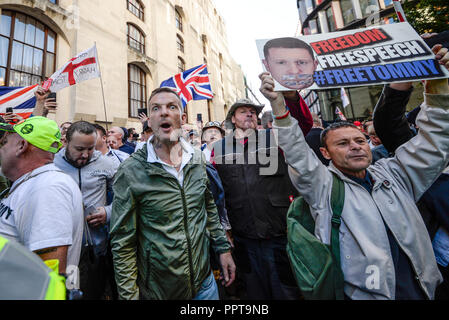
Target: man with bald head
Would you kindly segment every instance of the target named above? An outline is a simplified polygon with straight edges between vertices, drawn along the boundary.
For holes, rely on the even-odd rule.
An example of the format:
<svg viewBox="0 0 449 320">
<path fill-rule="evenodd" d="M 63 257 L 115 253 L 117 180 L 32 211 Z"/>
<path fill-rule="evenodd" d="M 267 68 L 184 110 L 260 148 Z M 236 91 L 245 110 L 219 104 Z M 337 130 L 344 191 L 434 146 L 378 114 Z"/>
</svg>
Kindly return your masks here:
<svg viewBox="0 0 449 320">
<path fill-rule="evenodd" d="M 111 136 L 113 136 L 117 138 L 118 146 L 118 150 L 131 154 L 134 152 L 134 148 L 131 147 L 123 142 L 125 134 L 122 128 L 118 127 L 112 127 L 108 132 L 108 137 Z"/>
</svg>

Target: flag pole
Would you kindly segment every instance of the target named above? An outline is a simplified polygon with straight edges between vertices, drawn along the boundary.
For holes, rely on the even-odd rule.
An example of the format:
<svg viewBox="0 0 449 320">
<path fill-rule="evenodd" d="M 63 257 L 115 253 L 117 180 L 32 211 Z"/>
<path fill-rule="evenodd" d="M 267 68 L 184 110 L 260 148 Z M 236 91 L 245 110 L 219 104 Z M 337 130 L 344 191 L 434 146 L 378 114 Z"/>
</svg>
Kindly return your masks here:
<svg viewBox="0 0 449 320">
<path fill-rule="evenodd" d="M 107 116 L 106 107 L 104 91 L 102 76 L 101 68 L 98 56 L 98 51 L 96 45 L 96 41 L 93 43 L 95 44 L 95 48 L 97 56 L 97 62 L 99 67 L 100 75 L 100 80 L 102 92 L 103 101 L 105 117 L 106 129 L 107 132 L 108 130 L 108 120 Z"/>
<path fill-rule="evenodd" d="M 407 22 L 407 20 L 405 14 L 401 5 L 401 1 L 399 0 L 393 0 L 393 5 L 395 9 L 399 22 Z"/>
</svg>

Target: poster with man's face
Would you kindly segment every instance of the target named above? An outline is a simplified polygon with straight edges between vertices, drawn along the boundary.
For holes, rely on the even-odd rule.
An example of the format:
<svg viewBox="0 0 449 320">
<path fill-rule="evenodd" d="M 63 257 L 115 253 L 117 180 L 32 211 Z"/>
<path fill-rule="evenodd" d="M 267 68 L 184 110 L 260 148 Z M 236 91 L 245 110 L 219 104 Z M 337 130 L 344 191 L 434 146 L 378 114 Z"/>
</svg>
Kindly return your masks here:
<svg viewBox="0 0 449 320">
<path fill-rule="evenodd" d="M 436 61 L 433 53 L 423 40 L 409 24 L 404 22 L 345 31 L 297 37 L 291 37 L 255 40 L 264 71 L 270 72 L 275 82 L 275 91 L 283 91 L 310 89 L 324 89 L 360 86 L 431 79 L 448 78 L 449 72 Z"/>
</svg>

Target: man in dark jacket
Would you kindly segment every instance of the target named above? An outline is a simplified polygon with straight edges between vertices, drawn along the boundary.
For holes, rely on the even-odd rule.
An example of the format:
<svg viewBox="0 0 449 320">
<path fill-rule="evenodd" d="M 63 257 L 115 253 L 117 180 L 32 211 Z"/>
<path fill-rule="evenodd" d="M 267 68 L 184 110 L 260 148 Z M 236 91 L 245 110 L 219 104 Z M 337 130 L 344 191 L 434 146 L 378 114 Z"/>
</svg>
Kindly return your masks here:
<svg viewBox="0 0 449 320">
<path fill-rule="evenodd" d="M 247 299 L 300 299 L 300 292 L 293 277 L 286 252 L 286 214 L 291 201 L 298 193 L 292 185 L 287 172 L 287 167 L 281 151 L 277 147 L 272 130 L 255 130 L 257 125 L 257 116 L 264 106 L 255 104 L 247 99 L 241 99 L 231 106 L 226 119 L 234 125 L 234 132 L 214 144 L 213 162 L 221 178 L 225 192 L 226 206 L 234 240 L 236 264 L 246 286 Z M 300 123 L 309 131 L 312 124 L 310 112 L 300 96 L 295 91 L 287 100 L 291 112 L 303 119 Z"/>
</svg>

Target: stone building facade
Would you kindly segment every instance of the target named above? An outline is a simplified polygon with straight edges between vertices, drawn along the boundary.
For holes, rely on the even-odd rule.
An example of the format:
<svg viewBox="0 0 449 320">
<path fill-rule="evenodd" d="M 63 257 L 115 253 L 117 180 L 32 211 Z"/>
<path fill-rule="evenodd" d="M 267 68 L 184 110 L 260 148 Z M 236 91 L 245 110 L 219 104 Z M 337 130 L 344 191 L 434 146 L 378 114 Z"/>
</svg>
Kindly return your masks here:
<svg viewBox="0 0 449 320">
<path fill-rule="evenodd" d="M 204 63 L 207 64 L 214 97 L 212 100 L 190 101 L 187 106 L 188 122 L 194 123 L 198 114 L 202 114 L 203 121 L 224 120 L 227 110 L 237 98 L 246 97 L 244 76 L 240 68 L 229 54 L 224 21 L 210 0 L 20 0 L 0 0 L 0 85 L 11 86 L 23 86 L 33 84 L 49 76 L 72 57 L 96 44 L 102 77 L 102 84 L 100 79 L 89 80 L 57 92 L 58 111 L 48 116 L 58 122 L 84 120 L 104 124 L 140 128 L 138 109 L 145 108 L 150 92 L 159 86 L 161 82 L 178 73 Z M 104 90 L 104 104 L 102 85 Z"/>
</svg>

